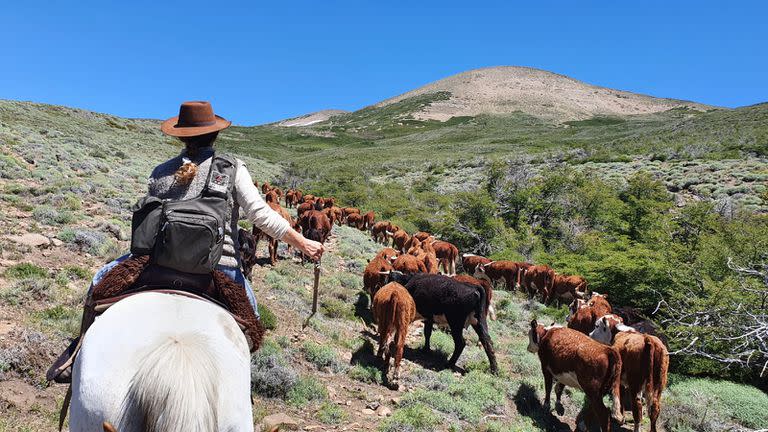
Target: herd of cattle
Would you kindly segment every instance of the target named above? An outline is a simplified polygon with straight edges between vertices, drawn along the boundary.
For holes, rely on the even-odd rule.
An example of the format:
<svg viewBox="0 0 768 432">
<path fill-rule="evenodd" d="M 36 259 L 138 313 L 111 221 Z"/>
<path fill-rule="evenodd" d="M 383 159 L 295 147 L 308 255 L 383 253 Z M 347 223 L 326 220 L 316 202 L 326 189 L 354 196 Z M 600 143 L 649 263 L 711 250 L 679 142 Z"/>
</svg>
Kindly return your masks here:
<svg viewBox="0 0 768 432">
<path fill-rule="evenodd" d="M 383 363 L 388 384 L 397 387 L 406 337 L 410 323 L 424 320 L 425 349 L 430 350 L 430 338 L 434 324 L 447 325 L 454 341 L 454 350 L 446 366 L 454 367 L 465 346 L 463 330 L 472 325 L 488 358 L 491 373 L 499 372 L 486 318 L 496 319 L 492 301 L 494 288 L 498 282 L 507 290 L 519 289 L 530 297 L 539 296 L 543 302 L 570 301 L 570 313 L 565 326 L 554 324 L 545 327 L 533 320 L 530 327 L 528 351 L 538 354 L 545 383 L 545 408 L 549 409 L 553 382 L 555 386 L 557 411 L 561 412 L 561 395 L 565 386 L 580 389 L 586 394 L 590 409 L 587 416 L 577 419 L 578 429 L 584 429 L 588 420 L 595 420 L 603 431 L 609 431 L 611 417 L 623 424 L 624 416 L 621 394 L 628 398 L 633 414 L 635 432 L 639 431 L 644 398 L 650 419 L 651 431 L 655 431 L 660 408 L 660 398 L 667 381 L 668 353 L 663 342 L 653 334 L 654 327 L 629 308 L 612 308 L 605 295 L 589 292 L 587 281 L 583 277 L 560 275 L 548 266 L 502 260 L 496 261 L 477 255 L 465 254 L 460 257 L 464 274 L 456 274 L 459 248 L 424 231 L 411 234 L 389 221 L 376 221 L 374 212 L 363 213 L 357 208 L 336 206 L 336 199 L 317 197 L 292 188 L 286 192 L 265 182 L 261 187 L 268 204 L 307 237 L 320 242 L 326 241 L 334 224 L 344 224 L 370 233 L 372 240 L 385 246 L 368 262 L 363 275 L 363 287 L 370 295 L 374 319 L 378 325 L 379 341 L 377 356 Z M 240 241 L 244 267 L 248 274 L 255 261 L 255 252 L 259 239 L 266 236 L 255 228 L 251 234 L 241 230 Z M 277 241 L 267 237 L 271 264 L 277 261 Z M 298 213 L 295 222 L 280 204 L 282 198 L 286 207 L 295 207 Z M 602 401 L 606 393 L 612 397 L 612 413 Z M 389 362 L 394 357 L 391 376 Z"/>
</svg>

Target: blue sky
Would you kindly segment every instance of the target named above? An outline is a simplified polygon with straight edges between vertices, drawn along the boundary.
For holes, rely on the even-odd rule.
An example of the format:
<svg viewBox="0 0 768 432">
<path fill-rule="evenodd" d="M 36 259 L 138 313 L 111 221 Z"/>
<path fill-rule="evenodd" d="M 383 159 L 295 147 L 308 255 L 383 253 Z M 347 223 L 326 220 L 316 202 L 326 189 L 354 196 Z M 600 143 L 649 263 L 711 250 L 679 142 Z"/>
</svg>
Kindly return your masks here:
<svg viewBox="0 0 768 432">
<path fill-rule="evenodd" d="M 542 1 L 517 4 L 511 1 L 489 2 L 410 1 L 366 2 L 358 1 L 271 2 L 268 6 L 254 1 L 117 2 L 101 1 L 18 1 L 3 5 L 3 24 L 0 31 L 0 97 L 73 106 L 130 117 L 164 118 L 174 115 L 181 100 L 211 99 L 217 112 L 241 125 L 264 123 L 327 108 L 354 110 L 452 74 L 480 67 L 500 65 L 531 66 L 563 74 L 594 84 L 654 95 L 733 107 L 768 101 L 768 2 L 649 1 L 637 2 Z"/>
</svg>

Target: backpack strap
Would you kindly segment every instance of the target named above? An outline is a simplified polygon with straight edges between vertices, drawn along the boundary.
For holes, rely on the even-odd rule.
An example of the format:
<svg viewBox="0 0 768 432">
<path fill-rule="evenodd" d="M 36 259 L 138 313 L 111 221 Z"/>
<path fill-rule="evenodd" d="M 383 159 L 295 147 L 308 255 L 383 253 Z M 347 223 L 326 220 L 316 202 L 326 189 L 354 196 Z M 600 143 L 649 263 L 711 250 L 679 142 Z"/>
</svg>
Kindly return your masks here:
<svg viewBox="0 0 768 432">
<path fill-rule="evenodd" d="M 237 171 L 237 160 L 231 155 L 224 153 L 215 153 L 212 157 L 211 165 L 203 192 L 207 195 L 225 198 L 231 195 L 234 188 L 236 171 Z"/>
</svg>

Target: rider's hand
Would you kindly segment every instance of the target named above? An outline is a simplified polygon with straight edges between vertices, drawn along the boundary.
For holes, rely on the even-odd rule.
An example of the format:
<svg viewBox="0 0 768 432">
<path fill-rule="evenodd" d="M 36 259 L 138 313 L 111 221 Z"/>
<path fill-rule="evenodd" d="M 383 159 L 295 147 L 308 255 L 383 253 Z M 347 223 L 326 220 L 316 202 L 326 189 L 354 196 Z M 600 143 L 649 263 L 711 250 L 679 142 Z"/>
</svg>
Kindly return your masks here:
<svg viewBox="0 0 768 432">
<path fill-rule="evenodd" d="M 308 256 L 313 260 L 319 260 L 325 251 L 323 244 L 309 239 L 305 238 L 301 246 L 301 250 Z"/>
</svg>

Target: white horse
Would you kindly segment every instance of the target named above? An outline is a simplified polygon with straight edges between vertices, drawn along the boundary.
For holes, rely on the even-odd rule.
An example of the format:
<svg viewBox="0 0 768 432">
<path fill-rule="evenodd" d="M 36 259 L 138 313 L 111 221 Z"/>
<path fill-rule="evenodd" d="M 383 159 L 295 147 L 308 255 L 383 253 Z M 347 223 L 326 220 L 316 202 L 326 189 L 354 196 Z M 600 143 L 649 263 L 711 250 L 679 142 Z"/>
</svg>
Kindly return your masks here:
<svg viewBox="0 0 768 432">
<path fill-rule="evenodd" d="M 233 318 L 216 305 L 179 295 L 156 293 L 140 293 L 120 301 L 102 314 L 88 330 L 73 369 L 70 432 L 101 432 L 103 422 L 109 422 L 120 432 L 174 432 L 253 431 L 252 409 L 250 394 L 250 357 L 246 339 Z"/>
</svg>

